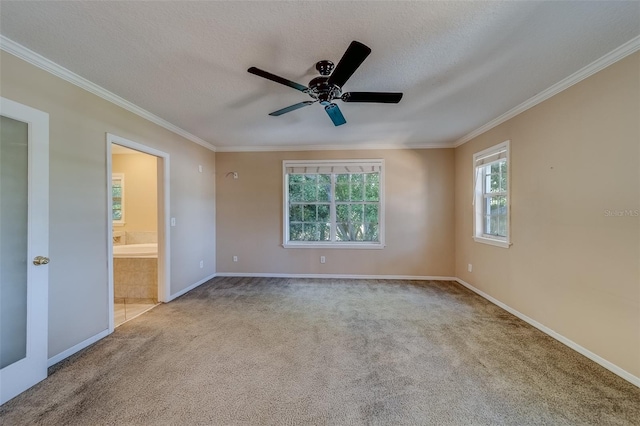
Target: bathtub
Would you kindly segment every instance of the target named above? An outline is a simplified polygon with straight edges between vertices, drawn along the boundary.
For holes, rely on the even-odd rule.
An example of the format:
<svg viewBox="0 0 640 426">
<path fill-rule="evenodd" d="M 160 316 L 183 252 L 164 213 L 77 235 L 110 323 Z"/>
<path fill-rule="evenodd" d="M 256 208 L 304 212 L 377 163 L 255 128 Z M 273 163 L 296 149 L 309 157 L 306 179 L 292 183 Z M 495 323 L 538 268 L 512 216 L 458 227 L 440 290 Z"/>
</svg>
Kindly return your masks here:
<svg viewBox="0 0 640 426">
<path fill-rule="evenodd" d="M 157 243 L 145 243 L 143 244 L 117 245 L 113 245 L 113 258 L 157 258 Z"/>
</svg>

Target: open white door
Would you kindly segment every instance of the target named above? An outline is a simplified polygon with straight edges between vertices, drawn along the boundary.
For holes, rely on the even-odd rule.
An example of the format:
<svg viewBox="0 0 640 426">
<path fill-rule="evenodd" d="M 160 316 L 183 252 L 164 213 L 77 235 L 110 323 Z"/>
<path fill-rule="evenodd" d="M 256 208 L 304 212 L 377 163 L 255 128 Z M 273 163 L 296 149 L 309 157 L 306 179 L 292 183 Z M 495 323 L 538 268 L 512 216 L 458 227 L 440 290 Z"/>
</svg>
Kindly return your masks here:
<svg viewBox="0 0 640 426">
<path fill-rule="evenodd" d="M 48 301 L 48 220 L 49 202 L 48 177 L 49 163 L 49 118 L 48 114 L 4 98 L 0 99 L 0 405 L 47 377 Z"/>
</svg>

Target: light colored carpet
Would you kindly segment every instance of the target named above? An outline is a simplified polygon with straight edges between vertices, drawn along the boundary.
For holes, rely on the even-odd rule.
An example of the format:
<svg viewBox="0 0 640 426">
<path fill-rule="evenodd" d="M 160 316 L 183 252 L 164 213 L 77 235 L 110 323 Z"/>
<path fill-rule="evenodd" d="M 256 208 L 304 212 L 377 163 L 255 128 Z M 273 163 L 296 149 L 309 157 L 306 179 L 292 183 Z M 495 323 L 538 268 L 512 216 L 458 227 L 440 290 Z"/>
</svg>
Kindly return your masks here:
<svg viewBox="0 0 640 426">
<path fill-rule="evenodd" d="M 267 424 L 280 425 L 325 424 L 337 425 L 386 424 L 478 425 L 579 424 L 609 425 L 640 424 L 640 390 L 457 284 L 450 282 L 233 278 L 217 278 L 173 302 L 158 307 L 118 328 L 115 333 L 50 369 L 51 377 L 0 408 L 1 425 L 144 425 Z"/>
</svg>

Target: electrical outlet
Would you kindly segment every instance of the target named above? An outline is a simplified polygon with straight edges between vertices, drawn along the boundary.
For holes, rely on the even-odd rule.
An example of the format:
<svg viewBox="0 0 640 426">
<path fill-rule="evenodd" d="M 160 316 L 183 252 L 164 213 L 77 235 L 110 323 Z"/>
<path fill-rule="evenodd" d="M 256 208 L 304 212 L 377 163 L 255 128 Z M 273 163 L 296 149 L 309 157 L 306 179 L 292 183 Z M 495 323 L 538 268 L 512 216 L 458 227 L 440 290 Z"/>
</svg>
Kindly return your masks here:
<svg viewBox="0 0 640 426">
<path fill-rule="evenodd" d="M 204 263 L 202 259 L 199 264 L 200 268 L 203 268 L 204 267 Z"/>
<path fill-rule="evenodd" d="M 203 171 L 203 167 L 204 166 L 200 165 L 198 167 L 199 172 L 202 173 Z"/>
<path fill-rule="evenodd" d="M 326 259 L 325 256 L 320 256 L 320 262 L 321 264 L 325 264 L 326 263 Z"/>
<path fill-rule="evenodd" d="M 472 272 L 473 267 L 472 264 L 468 264 L 468 272 Z"/>
<path fill-rule="evenodd" d="M 233 262 L 238 262 L 238 256 L 233 256 Z"/>
</svg>

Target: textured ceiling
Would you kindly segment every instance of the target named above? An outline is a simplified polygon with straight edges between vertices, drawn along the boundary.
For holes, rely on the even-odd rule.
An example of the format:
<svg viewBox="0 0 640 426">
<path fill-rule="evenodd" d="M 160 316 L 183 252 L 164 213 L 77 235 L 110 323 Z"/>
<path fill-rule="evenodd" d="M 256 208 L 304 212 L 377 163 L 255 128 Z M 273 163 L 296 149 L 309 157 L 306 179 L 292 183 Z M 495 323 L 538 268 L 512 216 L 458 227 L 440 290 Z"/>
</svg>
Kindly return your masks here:
<svg viewBox="0 0 640 426">
<path fill-rule="evenodd" d="M 240 147 L 366 144 L 421 146 L 451 143 L 568 76 L 640 34 L 640 2 L 575 1 L 551 2 L 355 2 L 178 2 L 23 2 L 1 1 L 0 33 L 11 39 L 220 148 Z M 344 87 L 345 91 L 401 91 L 406 94 L 399 105 L 339 103 L 348 124 L 336 128 L 318 104 L 275 118 L 267 113 L 309 99 L 305 94 L 247 73 L 247 68 L 255 66 L 306 85 L 315 74 L 314 63 L 324 58 L 337 62 L 352 39 L 360 41 L 372 48 L 372 53 Z"/>
</svg>

